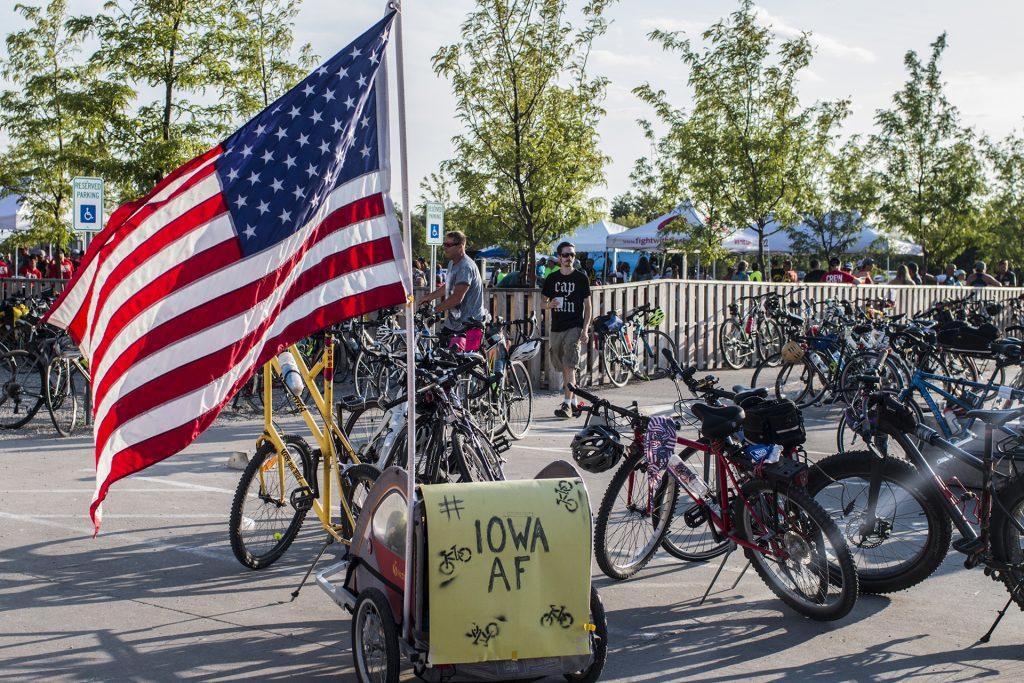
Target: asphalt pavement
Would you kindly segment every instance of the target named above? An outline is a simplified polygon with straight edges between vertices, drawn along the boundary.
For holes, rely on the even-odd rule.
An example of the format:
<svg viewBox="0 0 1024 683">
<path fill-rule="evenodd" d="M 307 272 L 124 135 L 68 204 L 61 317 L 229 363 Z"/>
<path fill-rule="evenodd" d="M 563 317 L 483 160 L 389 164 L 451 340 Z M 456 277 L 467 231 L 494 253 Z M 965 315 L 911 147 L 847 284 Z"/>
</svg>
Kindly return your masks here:
<svg viewBox="0 0 1024 683">
<path fill-rule="evenodd" d="M 232 556 L 227 537 L 228 510 L 240 473 L 226 466 L 232 451 L 251 452 L 262 423 L 255 418 L 223 417 L 184 452 L 114 485 L 106 502 L 103 532 L 94 539 L 87 512 L 94 485 L 90 436 L 58 439 L 42 414 L 27 428 L 0 436 L 0 680 L 137 680 L 326 679 L 353 681 L 349 616 L 311 584 L 292 602 L 289 598 L 324 536 L 311 518 L 283 560 L 258 573 L 242 567 Z M 786 608 L 751 571 L 739 576 L 745 562 L 736 552 L 706 603 L 697 605 L 719 563 L 684 563 L 662 554 L 629 582 L 610 581 L 593 565 L 593 578 L 608 612 L 611 646 L 603 681 L 756 680 L 1024 680 L 1024 614 L 1013 607 L 988 645 L 976 643 L 1007 599 L 1005 590 L 978 570 L 966 571 L 958 554 L 952 552 L 934 576 L 910 590 L 884 597 L 862 596 L 850 616 L 832 624 L 809 621 Z M 567 446 L 582 421 L 553 417 L 559 398 L 546 392 L 537 397 L 532 432 L 507 453 L 509 478 L 532 477 L 553 458 L 571 459 Z M 676 396 L 672 383 L 663 380 L 599 392 L 615 399 L 667 410 Z M 833 453 L 837 409 L 808 411 L 809 451 L 814 459 Z M 611 475 L 585 476 L 595 510 Z M 724 372 L 723 383 L 742 382 L 749 374 Z"/>
</svg>

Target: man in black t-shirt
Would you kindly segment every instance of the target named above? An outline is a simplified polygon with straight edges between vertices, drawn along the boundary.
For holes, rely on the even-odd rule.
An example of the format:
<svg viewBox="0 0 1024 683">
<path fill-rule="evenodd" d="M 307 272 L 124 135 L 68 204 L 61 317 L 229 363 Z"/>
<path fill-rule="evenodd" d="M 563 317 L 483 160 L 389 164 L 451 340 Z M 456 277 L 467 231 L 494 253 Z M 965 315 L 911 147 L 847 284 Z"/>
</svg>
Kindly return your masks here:
<svg viewBox="0 0 1024 683">
<path fill-rule="evenodd" d="M 559 269 L 549 274 L 544 280 L 542 293 L 545 298 L 545 307 L 551 311 L 551 322 L 549 340 L 549 354 L 552 366 L 562 372 L 564 398 L 562 405 L 555 411 L 556 416 L 566 418 L 571 413 L 578 417 L 581 411 L 580 404 L 569 387 L 576 382 L 576 371 L 580 361 L 580 346 L 588 341 L 588 331 L 591 319 L 590 283 L 586 274 L 574 268 L 575 248 L 571 242 L 562 242 L 556 251 L 559 261 Z"/>
<path fill-rule="evenodd" d="M 819 259 L 810 259 L 810 268 L 805 275 L 804 282 L 811 283 L 821 282 L 826 271 L 821 268 Z"/>
<path fill-rule="evenodd" d="M 1010 268 L 1009 260 L 1004 259 L 998 262 L 996 274 L 994 276 L 997 281 L 1004 287 L 1013 287 L 1017 286 L 1017 281 L 1015 273 Z"/>
</svg>

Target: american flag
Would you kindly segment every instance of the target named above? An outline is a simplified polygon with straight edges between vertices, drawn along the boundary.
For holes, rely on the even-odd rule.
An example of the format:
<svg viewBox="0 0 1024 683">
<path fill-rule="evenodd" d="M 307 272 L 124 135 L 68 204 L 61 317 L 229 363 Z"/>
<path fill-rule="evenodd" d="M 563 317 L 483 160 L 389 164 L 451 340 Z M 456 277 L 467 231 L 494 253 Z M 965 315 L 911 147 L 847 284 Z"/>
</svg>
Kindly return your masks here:
<svg viewBox="0 0 1024 683">
<path fill-rule="evenodd" d="M 90 512 L 98 530 L 103 500 L 113 482 L 181 451 L 211 424 L 229 398 L 269 359 L 305 336 L 344 319 L 403 302 L 409 290 L 399 228 L 389 194 L 386 75 L 382 65 L 393 18 L 393 11 L 223 142 L 170 174 L 144 198 L 120 207 L 90 247 L 76 276 L 49 313 L 48 322 L 67 329 L 90 360 L 95 424 L 96 488 Z"/>
</svg>

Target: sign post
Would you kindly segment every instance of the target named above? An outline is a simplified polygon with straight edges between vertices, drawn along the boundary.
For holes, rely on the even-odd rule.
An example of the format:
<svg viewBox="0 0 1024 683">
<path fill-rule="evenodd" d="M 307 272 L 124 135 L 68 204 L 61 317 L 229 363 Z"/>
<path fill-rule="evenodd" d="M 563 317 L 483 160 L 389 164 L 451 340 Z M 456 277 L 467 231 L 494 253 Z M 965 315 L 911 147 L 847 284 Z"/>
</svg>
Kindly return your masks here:
<svg viewBox="0 0 1024 683">
<path fill-rule="evenodd" d="M 439 202 L 426 202 L 426 244 L 430 245 L 431 250 L 430 265 L 430 270 L 427 278 L 429 291 L 434 291 L 436 278 L 436 246 L 443 244 L 445 231 L 444 226 L 444 205 Z"/>
<path fill-rule="evenodd" d="M 74 231 L 89 234 L 102 230 L 104 221 L 104 182 L 101 178 L 83 177 L 75 177 L 72 182 L 73 208 L 72 206 L 73 227 Z"/>
</svg>

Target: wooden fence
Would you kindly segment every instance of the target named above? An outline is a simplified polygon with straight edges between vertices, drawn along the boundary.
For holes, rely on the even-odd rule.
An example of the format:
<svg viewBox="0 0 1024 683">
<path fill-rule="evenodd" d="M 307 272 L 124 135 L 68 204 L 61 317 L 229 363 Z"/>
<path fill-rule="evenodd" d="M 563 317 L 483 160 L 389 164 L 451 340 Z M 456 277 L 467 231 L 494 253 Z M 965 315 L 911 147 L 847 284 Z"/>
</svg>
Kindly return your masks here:
<svg viewBox="0 0 1024 683">
<path fill-rule="evenodd" d="M 644 304 L 661 307 L 666 316 L 659 328 L 673 339 L 680 363 L 696 364 L 703 369 L 722 368 L 717 332 L 727 315 L 727 305 L 740 298 L 774 291 L 795 293 L 791 301 L 846 299 L 859 305 L 865 300 L 887 298 L 895 300 L 895 311 L 912 315 L 945 298 L 963 296 L 977 290 L 979 297 L 1003 301 L 1024 296 L 1024 288 L 955 288 L 940 286 L 924 286 L 805 284 L 679 280 L 659 280 L 593 287 L 592 302 L 595 316 L 613 310 L 622 315 Z M 532 361 L 530 371 L 536 387 L 554 387 L 560 385 L 560 373 L 553 373 L 547 358 L 548 312 L 542 308 L 543 299 L 538 289 L 487 289 L 485 300 L 490 314 L 508 319 L 525 318 L 536 312 L 539 323 L 537 333 L 542 339 L 542 351 Z M 61 292 L 66 284 L 64 280 L 27 280 L 15 278 L 0 280 L 0 301 L 12 295 L 30 295 L 48 291 Z M 580 379 L 582 384 L 600 384 L 606 380 L 601 371 L 596 343 L 591 339 Z"/>
</svg>

